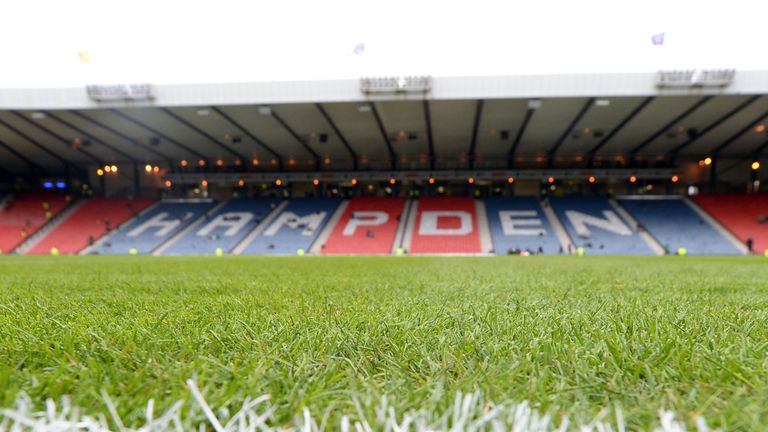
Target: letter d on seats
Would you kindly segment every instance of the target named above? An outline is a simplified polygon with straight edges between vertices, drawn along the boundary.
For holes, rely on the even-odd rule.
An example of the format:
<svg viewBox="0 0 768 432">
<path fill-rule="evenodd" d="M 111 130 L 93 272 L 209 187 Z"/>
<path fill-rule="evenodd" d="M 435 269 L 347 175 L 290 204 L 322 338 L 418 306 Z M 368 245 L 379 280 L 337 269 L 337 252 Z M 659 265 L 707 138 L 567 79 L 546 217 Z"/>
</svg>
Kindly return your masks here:
<svg viewBox="0 0 768 432">
<path fill-rule="evenodd" d="M 473 231 L 471 216 L 468 212 L 462 211 L 423 211 L 421 217 L 421 222 L 419 228 L 419 235 L 428 236 L 441 236 L 439 235 L 452 236 L 467 235 Z M 439 228 L 438 223 L 441 218 L 454 218 L 459 219 L 461 225 L 457 228 Z"/>
</svg>

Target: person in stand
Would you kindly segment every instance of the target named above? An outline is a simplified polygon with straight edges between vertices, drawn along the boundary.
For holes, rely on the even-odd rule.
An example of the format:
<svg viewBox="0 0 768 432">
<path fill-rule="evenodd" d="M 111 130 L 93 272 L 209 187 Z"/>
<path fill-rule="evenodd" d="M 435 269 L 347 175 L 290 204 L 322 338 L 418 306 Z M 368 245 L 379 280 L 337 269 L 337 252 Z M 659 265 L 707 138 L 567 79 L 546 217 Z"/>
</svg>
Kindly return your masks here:
<svg viewBox="0 0 768 432">
<path fill-rule="evenodd" d="M 752 237 L 748 237 L 746 241 L 746 244 L 749 254 L 751 254 L 755 251 L 753 249 L 754 243 L 753 239 Z"/>
</svg>

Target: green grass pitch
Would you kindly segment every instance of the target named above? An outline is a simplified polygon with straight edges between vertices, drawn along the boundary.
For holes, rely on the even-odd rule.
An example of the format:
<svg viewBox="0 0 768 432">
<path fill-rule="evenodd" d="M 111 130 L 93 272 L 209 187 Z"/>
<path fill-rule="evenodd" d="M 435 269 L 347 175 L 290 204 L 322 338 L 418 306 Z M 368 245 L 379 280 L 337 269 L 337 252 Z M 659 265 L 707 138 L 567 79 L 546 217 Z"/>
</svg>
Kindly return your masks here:
<svg viewBox="0 0 768 432">
<path fill-rule="evenodd" d="M 354 413 L 357 399 L 365 412 L 373 412 L 383 394 L 399 413 L 417 409 L 444 411 L 453 404 L 455 392 L 478 392 L 493 402 L 528 401 L 541 411 L 587 423 L 602 409 L 620 407 L 629 428 L 649 429 L 658 422 L 659 409 L 673 410 L 690 426 L 699 414 L 712 426 L 757 430 L 768 424 L 768 265 L 766 258 L 623 257 L 403 257 L 208 257 L 0 257 L 0 408 L 12 406 L 20 393 L 26 393 L 36 405 L 66 395 L 86 411 L 105 412 L 102 389 L 110 395 L 126 425 L 141 421 L 148 398 L 155 398 L 159 410 L 190 397 L 184 381 L 193 377 L 212 406 L 236 408 L 246 396 L 272 395 L 277 423 L 288 422 L 305 407 L 334 419 L 340 412 Z"/>
</svg>

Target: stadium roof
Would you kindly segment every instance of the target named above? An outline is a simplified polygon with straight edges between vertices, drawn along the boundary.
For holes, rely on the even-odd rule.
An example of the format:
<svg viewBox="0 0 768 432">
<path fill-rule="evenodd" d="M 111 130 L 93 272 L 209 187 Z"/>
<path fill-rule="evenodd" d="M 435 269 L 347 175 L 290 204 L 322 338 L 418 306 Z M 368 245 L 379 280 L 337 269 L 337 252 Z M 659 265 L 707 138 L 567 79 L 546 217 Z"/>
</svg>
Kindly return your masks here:
<svg viewBox="0 0 768 432">
<path fill-rule="evenodd" d="M 323 169 L 434 169 L 585 166 L 591 160 L 623 160 L 635 157 L 651 160 L 698 158 L 716 153 L 724 157 L 751 157 L 768 147 L 768 71 L 738 71 L 727 86 L 700 86 L 658 87 L 656 74 L 549 75 L 469 78 L 433 78 L 429 92 L 362 93 L 360 80 L 317 81 L 153 86 L 151 100 L 99 102 L 90 97 L 84 88 L 46 89 L 0 89 L 0 169 L 21 174 L 33 166 L 55 174 L 68 165 L 81 167 L 107 163 L 156 163 L 177 165 L 181 160 L 222 160 L 225 165 L 250 164 L 256 158 L 263 169 L 312 170 L 318 165 Z"/>
</svg>

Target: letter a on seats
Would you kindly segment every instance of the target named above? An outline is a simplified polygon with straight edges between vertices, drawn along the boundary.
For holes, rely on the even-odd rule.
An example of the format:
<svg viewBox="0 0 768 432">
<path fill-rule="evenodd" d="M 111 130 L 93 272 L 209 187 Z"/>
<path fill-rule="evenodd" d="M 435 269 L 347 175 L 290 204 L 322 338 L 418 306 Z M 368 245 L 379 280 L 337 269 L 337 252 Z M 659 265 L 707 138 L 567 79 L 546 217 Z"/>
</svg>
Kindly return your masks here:
<svg viewBox="0 0 768 432">
<path fill-rule="evenodd" d="M 253 214 L 249 212 L 228 212 L 219 215 L 196 233 L 197 236 L 207 236 L 215 229 L 220 227 L 229 228 L 222 234 L 228 237 L 236 234 L 249 222 L 253 219 Z"/>
<path fill-rule="evenodd" d="M 165 220 L 168 215 L 168 212 L 161 212 L 134 229 L 127 234 L 128 237 L 136 237 L 140 235 L 149 228 L 160 228 L 154 234 L 154 236 L 159 237 L 165 236 L 179 225 L 182 222 L 177 218 Z"/>
<path fill-rule="evenodd" d="M 353 236 L 358 227 L 365 226 L 379 226 L 387 222 L 389 218 L 388 213 L 381 211 L 354 211 L 351 218 L 350 218 L 343 231 L 343 236 Z"/>
<path fill-rule="evenodd" d="M 473 231 L 471 216 L 468 212 L 462 211 L 422 211 L 421 222 L 419 228 L 419 235 L 434 236 L 444 235 L 449 236 L 454 236 L 467 235 Z M 441 218 L 457 218 L 460 222 L 460 228 L 439 228 L 438 223 Z"/>
</svg>

